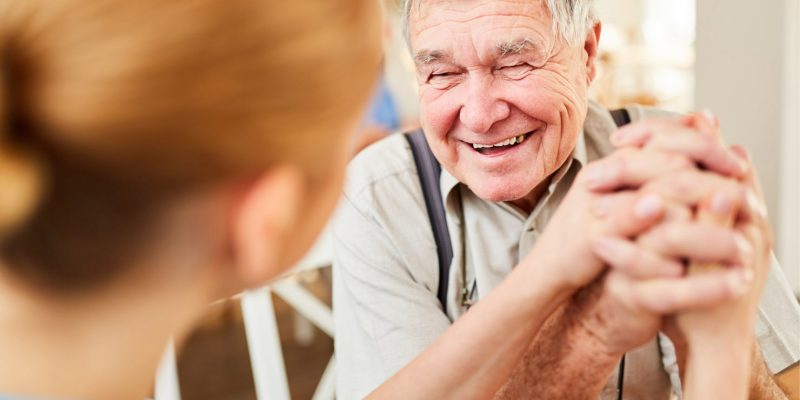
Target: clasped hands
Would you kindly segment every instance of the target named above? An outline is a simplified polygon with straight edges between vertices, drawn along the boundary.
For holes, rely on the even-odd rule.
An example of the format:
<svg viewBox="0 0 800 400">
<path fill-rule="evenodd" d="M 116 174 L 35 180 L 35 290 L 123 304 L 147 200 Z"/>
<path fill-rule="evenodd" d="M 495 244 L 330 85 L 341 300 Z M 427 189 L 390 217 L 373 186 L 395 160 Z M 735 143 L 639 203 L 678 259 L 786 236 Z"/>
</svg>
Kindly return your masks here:
<svg viewBox="0 0 800 400">
<path fill-rule="evenodd" d="M 584 167 L 528 259 L 552 269 L 548 273 L 561 277 L 567 289 L 577 293 L 572 299 L 570 316 L 597 348 L 611 356 L 619 356 L 648 342 L 660 331 L 665 332 L 680 350 L 679 359 L 686 360 L 686 353 L 699 356 L 700 352 L 739 351 L 741 364 L 747 364 L 752 348 L 755 311 L 769 266 L 772 241 L 763 199 L 750 158 L 743 148 L 726 147 L 721 138 L 717 119 L 705 112 L 676 119 L 650 119 L 634 122 L 617 131 L 611 138 L 617 152 Z"/>
</svg>

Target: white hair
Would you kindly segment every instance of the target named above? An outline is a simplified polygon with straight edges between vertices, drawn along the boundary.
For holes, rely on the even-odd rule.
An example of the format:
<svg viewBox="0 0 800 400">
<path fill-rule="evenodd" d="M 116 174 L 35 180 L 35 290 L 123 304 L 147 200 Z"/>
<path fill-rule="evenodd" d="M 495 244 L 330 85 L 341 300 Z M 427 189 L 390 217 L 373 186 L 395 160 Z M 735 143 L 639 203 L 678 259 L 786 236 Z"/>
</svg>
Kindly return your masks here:
<svg viewBox="0 0 800 400">
<path fill-rule="evenodd" d="M 581 43 L 589 29 L 591 29 L 595 19 L 592 7 L 593 0 L 545 0 L 552 17 L 552 24 L 553 32 L 559 35 L 571 45 Z M 404 0 L 403 15 L 403 29 L 404 35 L 410 47 L 410 36 L 409 23 L 412 10 L 412 7 L 418 7 L 423 0 Z"/>
</svg>

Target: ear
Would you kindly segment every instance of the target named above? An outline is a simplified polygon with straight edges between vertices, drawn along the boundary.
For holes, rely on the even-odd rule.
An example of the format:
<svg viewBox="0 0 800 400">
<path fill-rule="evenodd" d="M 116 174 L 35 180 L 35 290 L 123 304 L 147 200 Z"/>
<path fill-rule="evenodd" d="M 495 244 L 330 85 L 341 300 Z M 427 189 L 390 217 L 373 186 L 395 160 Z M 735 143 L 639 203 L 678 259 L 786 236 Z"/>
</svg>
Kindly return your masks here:
<svg viewBox="0 0 800 400">
<path fill-rule="evenodd" d="M 598 53 L 598 48 L 602 27 L 601 21 L 596 21 L 592 27 L 587 33 L 584 44 L 584 51 L 586 58 L 587 84 L 590 84 L 595 78 L 597 69 L 596 64 Z"/>
<path fill-rule="evenodd" d="M 234 271 L 239 281 L 248 288 L 260 285 L 283 272 L 281 263 L 284 244 L 288 240 L 293 226 L 298 222 L 303 188 L 303 175 L 296 167 L 280 166 L 269 170 L 247 186 L 234 208 L 231 220 L 232 226 L 232 244 Z"/>
</svg>

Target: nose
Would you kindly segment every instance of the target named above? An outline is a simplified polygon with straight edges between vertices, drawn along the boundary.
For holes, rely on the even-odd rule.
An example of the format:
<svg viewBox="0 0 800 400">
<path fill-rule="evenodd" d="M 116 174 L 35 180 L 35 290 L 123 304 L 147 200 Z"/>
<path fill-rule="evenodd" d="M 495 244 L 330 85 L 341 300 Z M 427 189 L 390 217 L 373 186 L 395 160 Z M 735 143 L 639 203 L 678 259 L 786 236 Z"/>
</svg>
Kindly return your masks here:
<svg viewBox="0 0 800 400">
<path fill-rule="evenodd" d="M 486 133 L 497 122 L 506 119 L 509 115 L 510 111 L 508 103 L 500 99 L 496 96 L 492 87 L 493 82 L 493 78 L 489 76 L 482 77 L 473 77 L 468 81 L 467 94 L 459 114 L 460 122 L 469 130 L 476 133 Z"/>
</svg>

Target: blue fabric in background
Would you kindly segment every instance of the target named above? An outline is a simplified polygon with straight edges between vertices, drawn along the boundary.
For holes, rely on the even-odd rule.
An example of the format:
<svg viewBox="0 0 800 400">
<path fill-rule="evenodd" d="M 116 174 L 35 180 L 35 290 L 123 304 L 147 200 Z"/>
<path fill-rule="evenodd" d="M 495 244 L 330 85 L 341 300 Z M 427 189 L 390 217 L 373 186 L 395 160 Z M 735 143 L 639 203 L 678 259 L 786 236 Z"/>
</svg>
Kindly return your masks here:
<svg viewBox="0 0 800 400">
<path fill-rule="evenodd" d="M 390 132 L 397 130 L 400 126 L 400 123 L 395 101 L 386 84 L 385 79 L 382 75 L 381 77 L 370 104 L 370 108 L 363 122 L 362 126 L 376 125 Z"/>
</svg>

